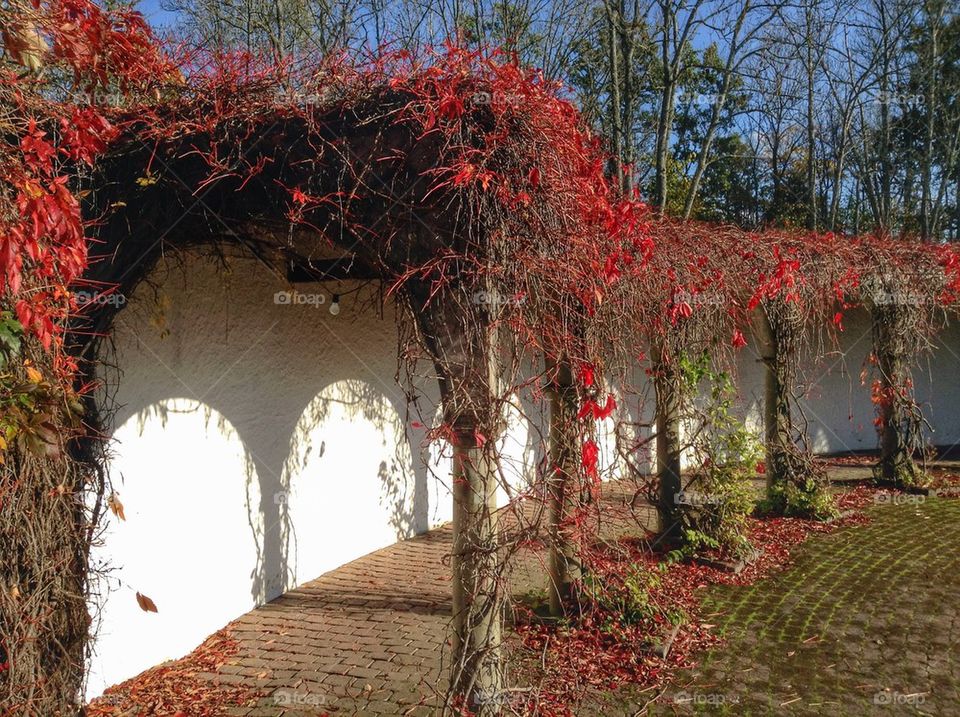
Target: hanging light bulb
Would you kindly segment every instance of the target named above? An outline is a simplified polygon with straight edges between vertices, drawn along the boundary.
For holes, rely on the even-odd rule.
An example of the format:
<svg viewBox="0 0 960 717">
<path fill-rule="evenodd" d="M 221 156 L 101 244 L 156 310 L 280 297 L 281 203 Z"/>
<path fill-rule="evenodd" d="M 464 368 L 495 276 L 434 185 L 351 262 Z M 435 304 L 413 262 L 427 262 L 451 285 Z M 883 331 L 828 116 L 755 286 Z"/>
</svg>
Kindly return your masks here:
<svg viewBox="0 0 960 717">
<path fill-rule="evenodd" d="M 329 309 L 330 315 L 336 316 L 340 314 L 341 308 L 339 302 L 340 298 L 339 294 L 334 294 Z"/>
</svg>

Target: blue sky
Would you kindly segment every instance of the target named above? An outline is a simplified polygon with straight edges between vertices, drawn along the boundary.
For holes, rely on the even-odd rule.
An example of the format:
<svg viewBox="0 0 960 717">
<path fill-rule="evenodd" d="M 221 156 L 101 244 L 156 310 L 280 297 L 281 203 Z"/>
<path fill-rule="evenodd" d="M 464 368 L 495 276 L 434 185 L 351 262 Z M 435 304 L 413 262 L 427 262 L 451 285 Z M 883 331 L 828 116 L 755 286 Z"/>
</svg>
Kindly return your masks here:
<svg viewBox="0 0 960 717">
<path fill-rule="evenodd" d="M 171 24 L 176 16 L 175 13 L 165 11 L 160 6 L 160 0 L 142 0 L 136 5 L 136 9 L 140 11 L 154 28 L 159 28 Z"/>
</svg>

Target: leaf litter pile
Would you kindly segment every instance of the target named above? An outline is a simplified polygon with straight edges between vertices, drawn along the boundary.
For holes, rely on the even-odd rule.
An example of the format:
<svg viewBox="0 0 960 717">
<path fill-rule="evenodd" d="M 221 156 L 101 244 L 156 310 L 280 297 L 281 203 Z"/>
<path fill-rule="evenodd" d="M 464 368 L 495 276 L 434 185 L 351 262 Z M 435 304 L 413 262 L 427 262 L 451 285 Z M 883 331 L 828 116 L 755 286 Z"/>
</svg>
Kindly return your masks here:
<svg viewBox="0 0 960 717">
<path fill-rule="evenodd" d="M 225 628 L 212 635 L 190 654 L 181 659 L 152 668 L 129 680 L 107 689 L 103 695 L 91 702 L 86 711 L 87 717 L 142 717 L 157 715 L 176 717 L 212 717 L 223 714 L 228 707 L 243 705 L 253 706 L 260 695 L 257 691 L 238 685 L 224 684 L 212 678 L 226 661 L 239 652 L 239 644 L 229 636 L 229 629 Z"/>
</svg>

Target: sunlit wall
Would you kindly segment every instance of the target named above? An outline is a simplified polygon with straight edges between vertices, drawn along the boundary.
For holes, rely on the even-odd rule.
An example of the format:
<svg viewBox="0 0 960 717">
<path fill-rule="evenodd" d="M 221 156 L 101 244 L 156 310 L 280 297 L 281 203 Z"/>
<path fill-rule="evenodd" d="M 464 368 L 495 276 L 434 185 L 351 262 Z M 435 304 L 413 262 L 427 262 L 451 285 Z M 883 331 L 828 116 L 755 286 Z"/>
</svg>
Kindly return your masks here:
<svg viewBox="0 0 960 717">
<path fill-rule="evenodd" d="M 421 397 L 412 407 L 397 382 L 397 318 L 389 302 L 381 314 L 375 288 L 348 284 L 298 285 L 293 292 L 264 266 L 249 259 L 233 259 L 224 264 L 196 255 L 176 265 L 161 265 L 129 301 L 116 323 L 116 354 L 105 357 L 120 373 L 106 376 L 117 389 L 103 397 L 114 406 L 112 478 L 126 521 L 111 513 L 93 557 L 107 571 L 100 585 L 98 632 L 87 695 L 193 650 L 205 637 L 253 607 L 360 556 L 450 520 L 450 446 L 426 440 L 426 426 L 438 420 L 437 387 L 432 366 L 425 361 L 412 379 Z M 858 379 L 870 345 L 869 324 L 864 315 L 850 314 L 840 346 L 819 362 L 803 364 L 804 408 L 815 450 L 827 452 L 875 447 L 869 391 Z M 642 367 L 634 368 L 630 388 L 608 386 L 620 405 L 615 415 L 596 426 L 604 477 L 623 475 L 625 455 L 642 471 L 652 467 L 652 394 Z M 498 439 L 503 458 L 499 505 L 526 489 L 542 462 L 546 415 L 541 391 L 515 397 L 504 409 L 507 431 Z M 960 440 L 957 416 L 960 333 L 951 326 L 926 370 L 917 372 L 917 392 L 935 428 L 934 441 L 944 446 Z M 738 359 L 739 405 L 748 425 L 759 431 L 763 376 L 752 341 Z M 135 598 L 138 592 L 154 601 L 158 612 L 143 611 Z M 339 314 L 329 311 L 333 291 L 340 295 Z"/>
</svg>

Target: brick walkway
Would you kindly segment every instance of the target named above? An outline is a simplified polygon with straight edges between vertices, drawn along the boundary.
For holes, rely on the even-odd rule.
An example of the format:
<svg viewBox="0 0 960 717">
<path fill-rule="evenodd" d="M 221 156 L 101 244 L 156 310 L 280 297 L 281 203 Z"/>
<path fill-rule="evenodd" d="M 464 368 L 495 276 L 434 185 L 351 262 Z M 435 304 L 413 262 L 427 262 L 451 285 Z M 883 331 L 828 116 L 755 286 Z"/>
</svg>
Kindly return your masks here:
<svg viewBox="0 0 960 717">
<path fill-rule="evenodd" d="M 231 627 L 231 635 L 241 643 L 241 652 L 209 678 L 262 690 L 265 695 L 254 708 L 237 708 L 227 714 L 257 716 L 337 714 L 435 715 L 444 693 L 446 671 L 441 661 L 449 656 L 447 644 L 452 608 L 448 559 L 452 546 L 452 530 L 447 526 L 362 557 L 288 593 L 236 620 Z M 514 595 L 545 586 L 542 556 L 531 552 L 519 557 L 509 579 Z M 609 484 L 604 491 L 605 533 L 623 531 L 631 492 L 624 486 Z M 652 510 L 642 509 L 639 517 L 654 521 Z"/>
<path fill-rule="evenodd" d="M 712 586 L 708 591 L 702 612 L 725 638 L 725 643 L 704 655 L 698 668 L 678 673 L 667 690 L 649 705 L 652 695 L 632 688 L 606 694 L 602 709 L 577 711 L 578 716 L 630 717 L 644 704 L 648 715 L 836 715 L 846 717 L 865 715 L 960 715 L 960 600 L 960 500 L 905 497 L 903 503 L 873 507 L 871 523 L 813 538 L 799 548 L 796 563 L 787 571 L 749 586 Z"/>
<path fill-rule="evenodd" d="M 846 709 L 863 705 L 860 687 L 842 683 L 842 673 L 877 690 L 887 685 L 903 694 L 922 688 L 920 676 L 901 685 L 892 675 L 904 665 L 890 650 L 892 644 L 912 655 L 921 635 L 931 640 L 915 658 L 916 667 L 944 665 L 945 651 L 958 649 L 957 552 L 960 547 L 960 501 L 933 502 L 909 521 L 897 507 L 868 528 L 844 531 L 804 549 L 809 555 L 786 575 L 738 591 L 711 593 L 716 621 L 732 640 L 731 652 L 722 649 L 706 660 L 705 669 L 685 678 L 687 692 L 736 695 L 732 713 L 749 705 L 760 714 L 801 694 L 805 704 L 835 701 L 840 690 L 848 689 Z M 433 715 L 444 691 L 446 646 L 451 610 L 448 556 L 451 550 L 451 529 L 446 527 L 372 553 L 316 579 L 239 618 L 228 627 L 241 649 L 214 674 L 203 674 L 207 680 L 252 688 L 263 694 L 254 706 L 232 708 L 227 715 L 267 717 L 319 715 Z M 604 491 L 605 535 L 637 530 L 625 507 L 631 496 L 626 487 L 608 483 Z M 519 559 L 510 581 L 514 595 L 545 586 L 541 555 L 530 552 Z M 898 632 L 897 622 L 906 623 L 922 603 L 933 622 Z M 629 690 L 611 700 L 609 714 L 633 713 Z M 858 639 L 864 630 L 896 631 L 897 641 L 870 633 L 871 642 Z M 653 513 L 646 505 L 639 518 L 651 524 Z M 946 684 L 958 685 L 952 661 Z M 938 540 L 929 530 L 949 526 Z M 960 697 L 949 701 L 960 715 Z M 801 711 L 799 702 L 789 704 L 790 712 Z M 821 655 L 812 665 L 803 655 Z M 820 634 L 812 649 L 806 639 Z"/>
<path fill-rule="evenodd" d="M 230 708 L 228 716 L 285 717 L 315 715 L 435 715 L 445 692 L 445 670 L 442 661 L 450 655 L 447 645 L 452 609 L 448 556 L 452 548 L 452 530 L 447 526 L 370 554 L 322 576 L 240 617 L 227 627 L 229 635 L 239 643 L 241 649 L 214 673 L 202 673 L 198 676 L 226 686 L 243 686 L 262 694 L 254 706 Z M 638 530 L 627 506 L 633 494 L 626 486 L 607 484 L 604 490 L 604 534 Z M 544 555 L 529 551 L 519 555 L 509 579 L 514 595 L 545 587 Z M 653 510 L 645 506 L 638 511 L 638 517 L 653 524 Z"/>
<path fill-rule="evenodd" d="M 232 625 L 231 634 L 241 643 L 241 652 L 211 678 L 255 687 L 265 692 L 257 707 L 232 710 L 231 715 L 279 715 L 314 714 L 325 711 L 340 714 L 433 714 L 431 695 L 441 688 L 441 661 L 451 610 L 449 575 L 441 561 L 451 548 L 451 530 L 446 527 L 376 552 L 337 569 L 241 617 Z"/>
<path fill-rule="evenodd" d="M 822 537 L 801 548 L 799 560 L 791 571 L 749 588 L 715 588 L 703 609 L 718 614 L 715 622 L 730 642 L 707 657 L 702 667 L 677 681 L 692 703 L 703 693 L 727 699 L 725 714 L 819 714 L 856 715 L 877 714 L 960 715 L 960 667 L 956 662 L 960 644 L 960 501 L 932 499 L 921 502 L 875 508 L 871 524 Z M 696 713 L 708 713 L 711 706 L 702 698 Z"/>
</svg>

